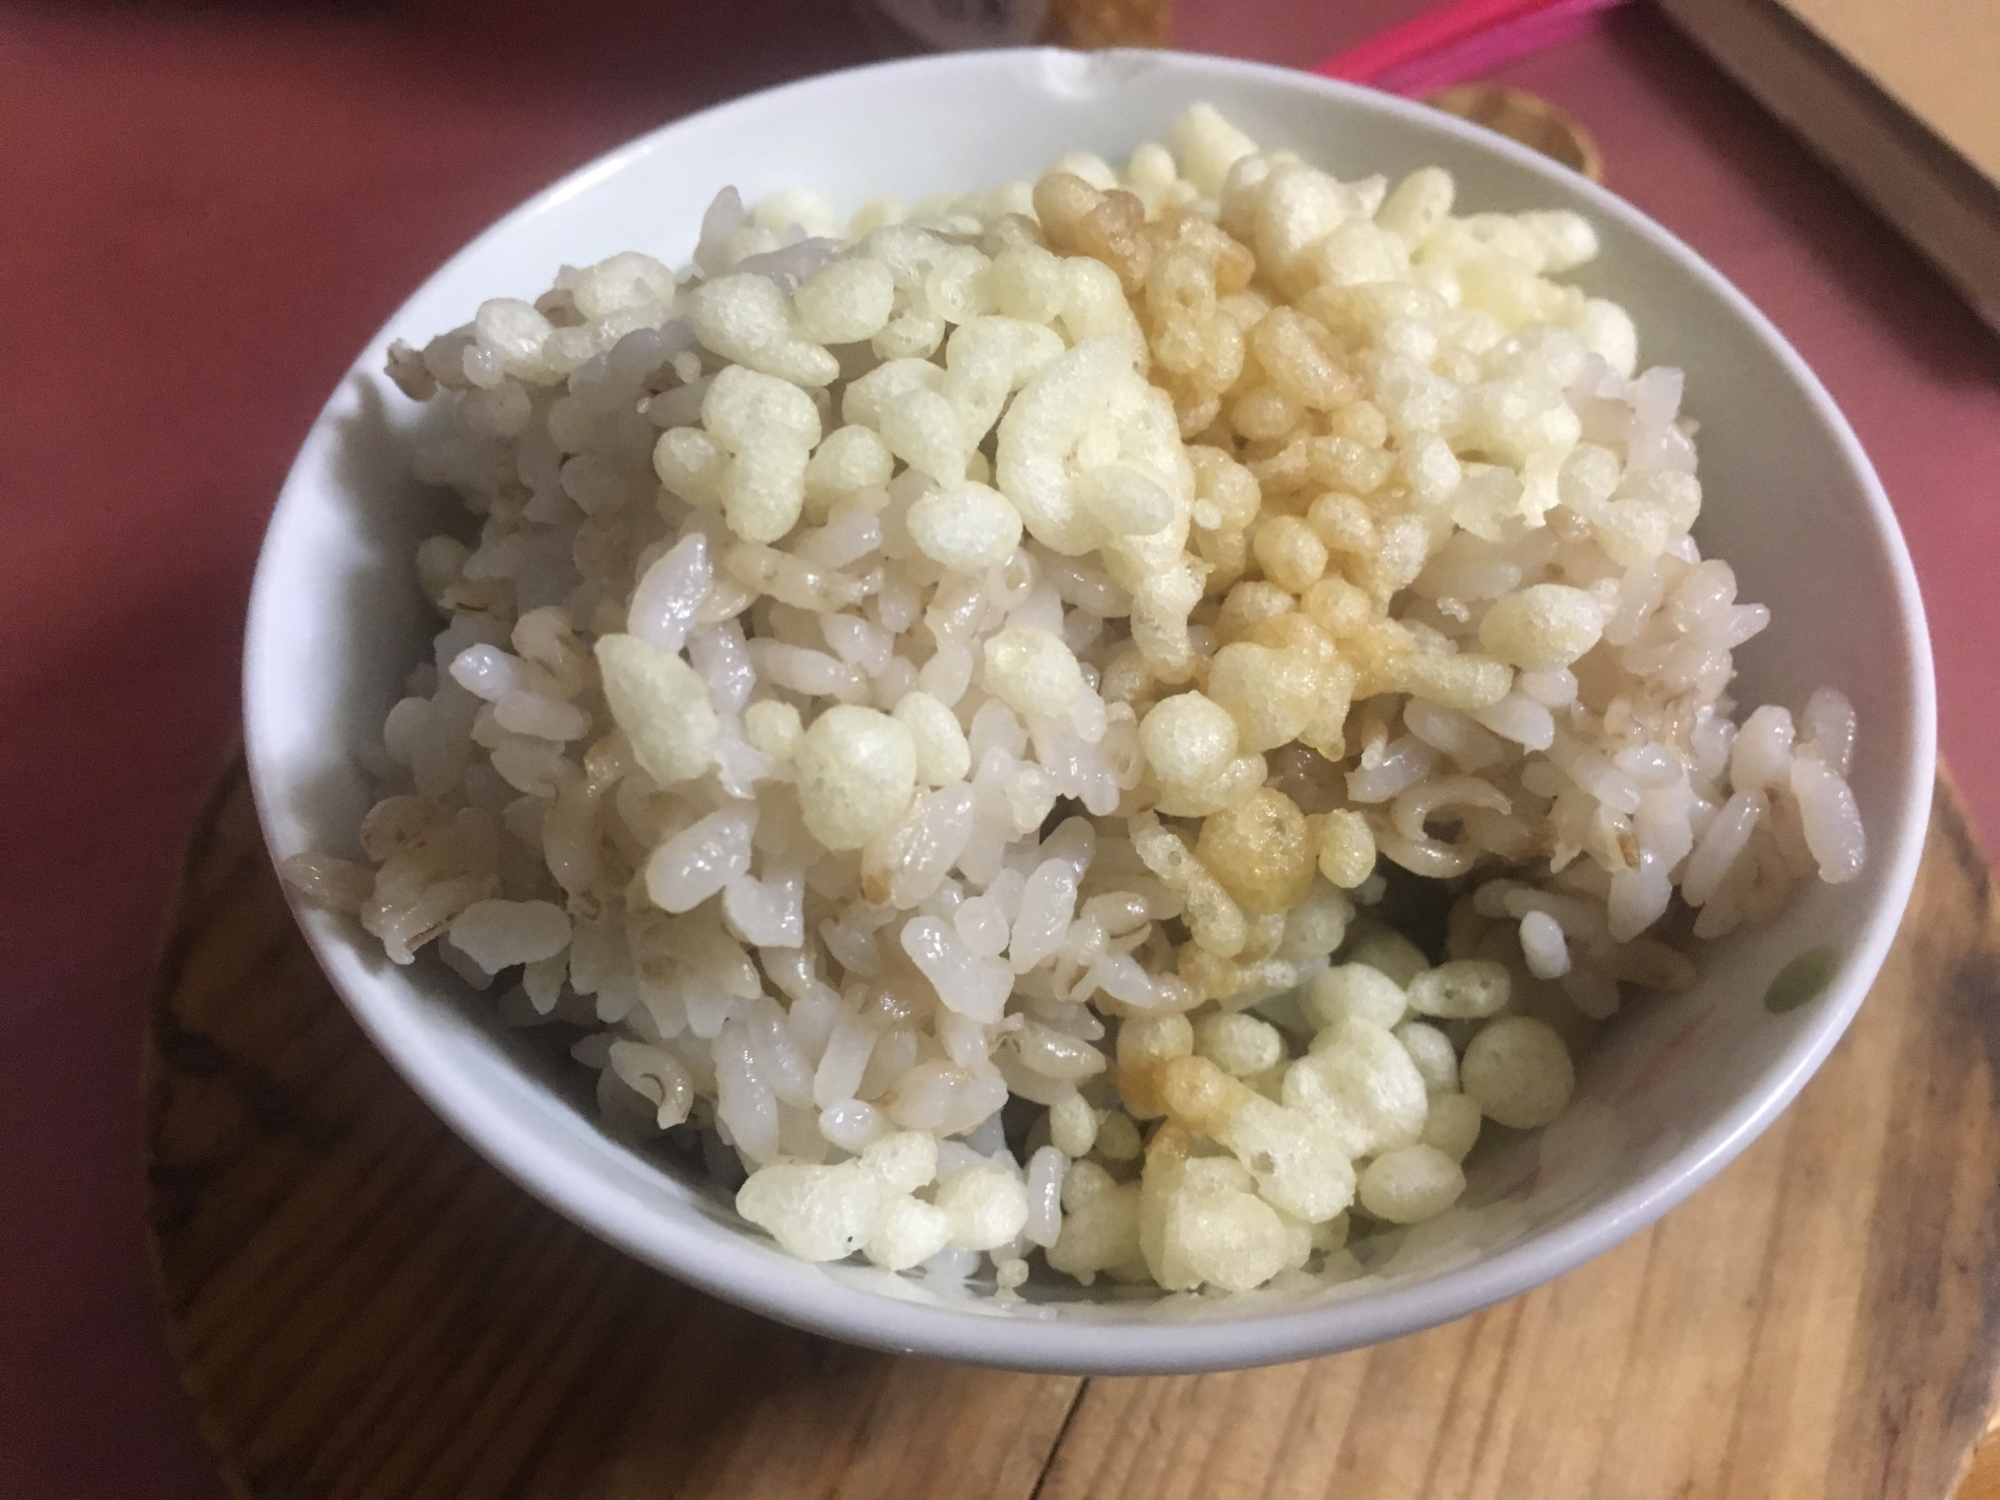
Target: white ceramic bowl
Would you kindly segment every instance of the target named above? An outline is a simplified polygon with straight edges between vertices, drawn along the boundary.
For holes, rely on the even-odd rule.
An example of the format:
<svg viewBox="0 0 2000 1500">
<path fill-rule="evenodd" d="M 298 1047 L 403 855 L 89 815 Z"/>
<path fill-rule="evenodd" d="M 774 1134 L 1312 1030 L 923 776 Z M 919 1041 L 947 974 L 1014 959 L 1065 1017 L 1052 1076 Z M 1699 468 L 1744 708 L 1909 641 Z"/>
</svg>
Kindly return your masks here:
<svg viewBox="0 0 2000 1500">
<path fill-rule="evenodd" d="M 425 654 L 430 626 L 409 558 L 439 509 L 408 477 L 402 441 L 414 409 L 380 375 L 386 346 L 461 324 L 485 297 L 544 288 L 558 268 L 636 246 L 684 261 L 712 192 L 733 182 L 747 197 L 807 185 L 847 208 L 886 191 L 912 197 L 1028 176 L 1074 147 L 1119 158 L 1203 98 L 1267 144 L 1293 146 L 1345 177 L 1446 165 L 1467 208 L 1573 207 L 1598 224 L 1604 253 L 1581 281 L 1633 311 L 1645 361 L 1686 368 L 1708 500 L 1697 531 L 1705 550 L 1736 565 L 1746 597 L 1770 603 L 1775 625 L 1740 656 L 1744 700 L 1799 703 L 1816 684 L 1838 685 L 1858 706 L 1862 740 L 1853 785 L 1873 846 L 1864 876 L 1842 887 L 1815 886 L 1773 925 L 1714 945 L 1693 993 L 1628 1006 L 1587 1056 L 1571 1111 L 1547 1132 L 1474 1155 L 1465 1206 L 1407 1235 L 1367 1281 L 1308 1295 L 1248 1294 L 1222 1299 L 1031 1301 L 1009 1306 L 866 1268 L 798 1263 L 736 1220 L 727 1199 L 600 1134 L 574 1083 L 435 961 L 397 970 L 351 922 L 303 909 L 298 919 L 334 984 L 379 1046 L 438 1113 L 498 1166 L 559 1211 L 661 1270 L 772 1317 L 860 1343 L 1006 1366 L 1084 1372 L 1199 1370 L 1287 1360 L 1386 1339 L 1470 1312 L 1548 1280 L 1642 1228 L 1724 1166 L 1792 1099 L 1846 1027 L 1888 948 L 1916 872 L 1935 769 L 1933 679 L 1918 590 L 1889 506 L 1856 440 L 1816 379 L 1760 313 L 1681 243 L 1605 191 L 1499 138 L 1417 105 L 1275 68 L 1177 54 L 1022 51 L 927 58 L 822 77 L 752 97 L 668 126 L 582 169 L 493 226 L 428 281 L 369 344 L 312 429 L 276 507 L 256 579 L 245 652 L 248 761 L 267 838 L 276 854 L 349 846 L 366 799 L 354 752 L 378 733 L 406 669 Z M 1797 955 L 1824 947 L 1839 960 L 1832 982 L 1806 1004 L 1768 1010 L 1767 986 Z"/>
</svg>

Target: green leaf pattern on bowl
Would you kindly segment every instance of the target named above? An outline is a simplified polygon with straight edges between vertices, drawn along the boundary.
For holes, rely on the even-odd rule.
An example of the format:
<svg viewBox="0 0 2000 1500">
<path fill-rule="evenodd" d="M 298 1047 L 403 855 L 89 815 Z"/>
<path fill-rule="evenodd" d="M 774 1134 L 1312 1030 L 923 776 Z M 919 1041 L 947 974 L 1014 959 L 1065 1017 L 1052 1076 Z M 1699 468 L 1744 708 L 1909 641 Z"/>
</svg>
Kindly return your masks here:
<svg viewBox="0 0 2000 1500">
<path fill-rule="evenodd" d="M 1804 1005 L 1826 989 L 1839 969 L 1840 953 L 1831 946 L 1823 945 L 1805 950 L 1788 962 L 1773 979 L 1764 996 L 1764 1007 L 1773 1014 L 1783 1014 Z"/>
</svg>

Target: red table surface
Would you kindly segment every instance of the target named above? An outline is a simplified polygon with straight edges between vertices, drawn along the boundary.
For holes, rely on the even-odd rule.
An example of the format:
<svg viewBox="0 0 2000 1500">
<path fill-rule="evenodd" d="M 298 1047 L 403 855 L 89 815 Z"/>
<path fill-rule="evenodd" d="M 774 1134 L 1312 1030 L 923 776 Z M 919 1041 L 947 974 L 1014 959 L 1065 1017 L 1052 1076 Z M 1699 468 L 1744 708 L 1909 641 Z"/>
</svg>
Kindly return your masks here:
<svg viewBox="0 0 2000 1500">
<path fill-rule="evenodd" d="M 631 135 L 719 98 L 871 56 L 856 23 L 834 0 L 374 4 L 289 7 L 245 1 L 206 9 L 152 3 L 0 8 L 0 426 L 0 847 L 6 850 L 0 1001 L 0 1492 L 10 1496 L 217 1496 L 222 1489 L 174 1381 L 143 1262 L 136 1069 L 156 927 L 190 820 L 236 729 L 239 633 L 257 541 L 288 461 L 353 353 L 416 283 L 471 234 L 533 189 Z M 1990 573 L 2000 550 L 2000 345 L 1899 240 L 1655 16 L 1635 7 L 1593 34 L 1505 68 L 1503 78 L 1563 104 L 1599 135 L 1612 186 L 1682 235 L 1749 293 L 1819 369 L 1879 467 L 1917 558 L 1937 645 L 1944 747 L 1989 842 L 2000 829 L 2000 719 L 1992 710 L 2000 604 Z M 1179 45 L 1303 65 L 1419 8 L 1409 0 L 1320 5 L 1183 0 Z"/>
</svg>

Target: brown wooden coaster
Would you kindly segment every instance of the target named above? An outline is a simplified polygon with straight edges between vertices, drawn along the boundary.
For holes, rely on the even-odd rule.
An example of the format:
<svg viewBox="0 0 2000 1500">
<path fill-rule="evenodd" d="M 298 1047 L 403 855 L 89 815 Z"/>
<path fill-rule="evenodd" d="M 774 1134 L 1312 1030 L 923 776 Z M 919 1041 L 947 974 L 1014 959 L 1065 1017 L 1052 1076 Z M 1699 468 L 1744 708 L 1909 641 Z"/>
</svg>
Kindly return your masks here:
<svg viewBox="0 0 2000 1500">
<path fill-rule="evenodd" d="M 1018 1375 L 856 1350 L 783 1328 L 697 1294 L 610 1249 L 530 1199 L 442 1126 L 369 1045 L 316 968 L 274 882 L 239 763 L 219 785 L 199 824 L 165 940 L 144 1075 L 152 1242 L 171 1344 L 202 1425 L 235 1492 L 262 1500 L 440 1497 L 1020 1500 L 1249 1500 L 1249 1496 L 1515 1500 L 1844 1497 L 1942 1500 L 1958 1481 L 1990 1410 L 2000 1333 L 1999 941 L 1988 874 L 1954 792 L 1941 783 L 1922 874 L 1900 939 L 1852 1031 L 1794 1107 L 1724 1175 L 1649 1231 L 1550 1285 L 1470 1319 L 1370 1350 L 1268 1369 L 1200 1377 L 1089 1379 Z"/>
</svg>

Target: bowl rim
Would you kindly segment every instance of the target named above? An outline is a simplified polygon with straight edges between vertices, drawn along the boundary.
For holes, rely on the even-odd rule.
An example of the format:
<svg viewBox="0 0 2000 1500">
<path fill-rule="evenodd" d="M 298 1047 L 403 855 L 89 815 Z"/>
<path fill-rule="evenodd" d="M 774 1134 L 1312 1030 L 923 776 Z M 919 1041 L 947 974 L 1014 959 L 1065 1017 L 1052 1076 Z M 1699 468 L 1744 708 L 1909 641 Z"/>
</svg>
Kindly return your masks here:
<svg viewBox="0 0 2000 1500">
<path fill-rule="evenodd" d="M 1191 53 L 1121 49 L 1086 56 L 1043 47 L 921 56 L 840 70 L 769 88 L 676 119 L 606 152 L 529 198 L 489 226 L 420 283 L 404 307 L 477 250 L 653 149 L 664 136 L 698 124 L 710 126 L 862 76 L 888 87 L 905 75 L 1033 68 L 1048 82 L 1106 70 L 1115 81 L 1157 69 L 1177 73 L 1193 85 L 1212 79 L 1314 93 L 1461 141 L 1544 177 L 1659 248 L 1748 327 L 1798 386 L 1856 479 L 1889 569 L 1910 648 L 1915 719 L 1899 788 L 1902 844 L 1876 853 L 1890 862 L 1881 898 L 1856 936 L 1833 987 L 1761 1077 L 1709 1127 L 1593 1207 L 1470 1264 L 1317 1306 L 1246 1311 L 1245 1317 L 1137 1322 L 999 1317 L 894 1298 L 832 1278 L 775 1275 L 763 1255 L 741 1255 L 740 1239 L 686 1234 L 607 1185 L 571 1174 L 548 1140 L 497 1110 L 475 1088 L 428 1066 L 427 1049 L 372 992 L 342 940 L 285 891 L 319 964 L 366 1033 L 418 1095 L 484 1157 L 542 1202 L 634 1257 L 714 1296 L 798 1327 L 860 1345 L 1024 1370 L 1085 1374 L 1194 1372 L 1273 1363 L 1359 1347 L 1462 1317 L 1551 1280 L 1636 1233 L 1713 1178 L 1790 1103 L 1845 1031 L 1888 953 L 1917 876 L 1935 774 L 1936 708 L 1931 648 L 1915 572 L 1889 501 L 1858 439 L 1811 369 L 1760 310 L 1688 245 L 1628 202 L 1514 142 L 1415 102 L 1275 65 Z M 369 341 L 317 417 L 284 483 L 260 550 L 246 626 L 243 691 L 246 758 L 260 826 L 270 849 L 281 780 L 265 753 L 257 669 L 261 648 L 285 610 L 272 556 L 286 511 L 310 504 L 317 445 L 350 378 L 373 367 L 401 309 Z"/>
</svg>

